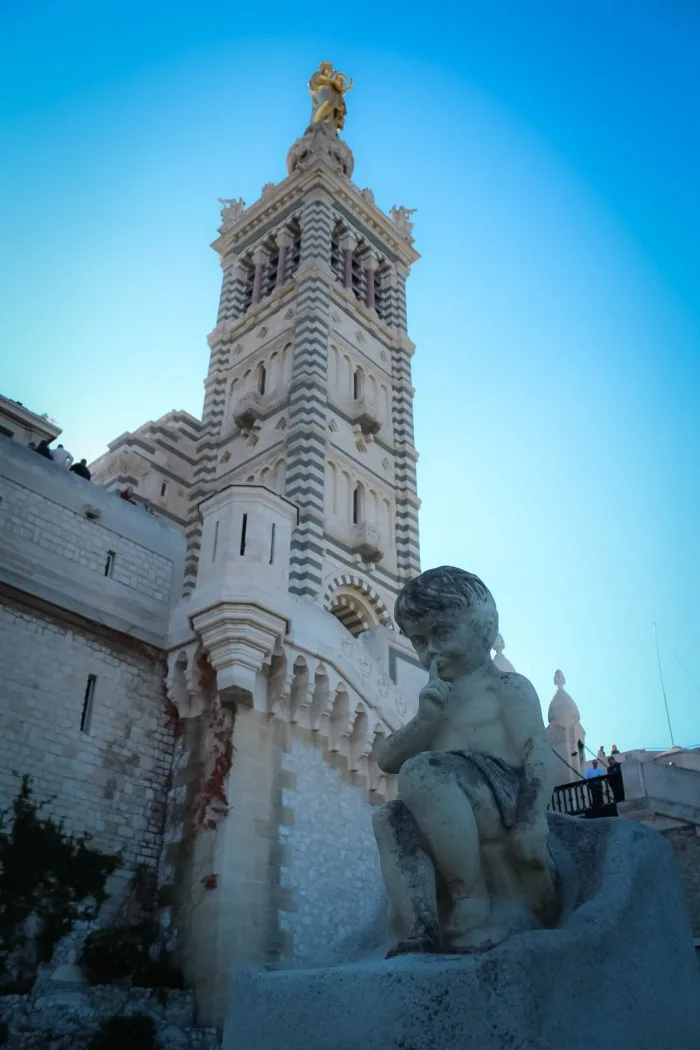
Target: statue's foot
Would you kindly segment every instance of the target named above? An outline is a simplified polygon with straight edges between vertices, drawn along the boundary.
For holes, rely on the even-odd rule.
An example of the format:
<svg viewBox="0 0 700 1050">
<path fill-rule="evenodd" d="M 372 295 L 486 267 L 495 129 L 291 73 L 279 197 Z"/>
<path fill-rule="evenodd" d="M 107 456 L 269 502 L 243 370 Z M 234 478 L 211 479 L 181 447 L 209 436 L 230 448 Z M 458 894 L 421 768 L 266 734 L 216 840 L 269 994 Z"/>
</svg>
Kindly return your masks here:
<svg viewBox="0 0 700 1050">
<path fill-rule="evenodd" d="M 472 897 L 458 898 L 454 900 L 445 929 L 445 939 L 449 942 L 468 935 L 475 929 L 488 924 L 488 920 L 491 913 L 491 902 L 488 897 Z"/>
<path fill-rule="evenodd" d="M 502 925 L 492 925 L 476 928 L 459 937 L 446 938 L 444 952 L 449 953 L 457 953 L 484 952 L 493 948 L 507 940 L 515 932 L 510 926 Z"/>
<path fill-rule="evenodd" d="M 445 931 L 445 952 L 483 952 L 495 947 L 517 933 L 536 928 L 540 925 L 528 907 L 519 900 L 491 900 L 483 898 L 456 900 L 448 925 Z"/>
<path fill-rule="evenodd" d="M 430 935 L 422 935 L 399 941 L 387 954 L 385 958 L 389 959 L 404 954 L 418 953 L 427 954 L 438 954 L 441 950 L 439 943 L 435 937 Z"/>
</svg>

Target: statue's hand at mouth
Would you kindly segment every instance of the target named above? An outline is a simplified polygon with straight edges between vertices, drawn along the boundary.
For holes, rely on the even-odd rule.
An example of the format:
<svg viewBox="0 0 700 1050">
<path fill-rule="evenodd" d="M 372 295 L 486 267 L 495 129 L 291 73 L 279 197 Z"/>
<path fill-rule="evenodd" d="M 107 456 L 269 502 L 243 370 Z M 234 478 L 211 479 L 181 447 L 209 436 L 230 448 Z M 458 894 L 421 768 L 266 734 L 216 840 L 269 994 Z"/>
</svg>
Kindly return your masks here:
<svg viewBox="0 0 700 1050">
<path fill-rule="evenodd" d="M 432 720 L 441 715 L 445 707 L 451 691 L 451 684 L 440 679 L 438 671 L 438 661 L 436 657 L 431 662 L 428 681 L 421 691 L 419 698 L 419 715 L 426 719 Z"/>
</svg>

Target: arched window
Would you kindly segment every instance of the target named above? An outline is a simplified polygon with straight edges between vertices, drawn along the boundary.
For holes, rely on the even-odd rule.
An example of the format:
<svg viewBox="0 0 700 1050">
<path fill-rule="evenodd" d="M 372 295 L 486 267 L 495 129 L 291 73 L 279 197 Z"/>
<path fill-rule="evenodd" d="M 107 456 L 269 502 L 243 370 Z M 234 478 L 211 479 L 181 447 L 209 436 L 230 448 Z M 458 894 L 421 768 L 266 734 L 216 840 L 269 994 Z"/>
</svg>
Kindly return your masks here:
<svg viewBox="0 0 700 1050">
<path fill-rule="evenodd" d="M 334 463 L 330 462 L 326 465 L 328 466 L 329 486 L 329 498 L 330 510 L 333 514 L 337 514 L 337 469 Z"/>
<path fill-rule="evenodd" d="M 361 483 L 357 483 L 354 487 L 352 501 L 352 518 L 353 524 L 358 524 L 363 521 L 364 509 L 364 489 Z"/>
<path fill-rule="evenodd" d="M 299 267 L 301 251 L 301 228 L 298 219 L 294 218 L 289 225 L 288 229 L 291 235 L 291 242 L 285 255 L 285 268 L 284 280 L 289 281 Z"/>
<path fill-rule="evenodd" d="M 240 313 L 243 313 L 251 306 L 252 302 L 254 279 L 254 267 L 250 258 L 247 257 L 241 261 L 241 265 L 243 277 L 242 297 Z"/>
<path fill-rule="evenodd" d="M 262 362 L 258 364 L 256 371 L 256 387 L 257 393 L 261 396 L 265 394 L 266 388 L 267 375 L 265 366 Z"/>
<path fill-rule="evenodd" d="M 358 365 L 353 372 L 353 396 L 354 400 L 358 400 L 363 396 L 364 388 L 364 374 L 362 369 Z"/>
<path fill-rule="evenodd" d="M 331 241 L 331 269 L 337 281 L 344 283 L 344 256 L 341 244 L 341 240 L 344 230 L 342 223 L 338 221 L 333 229 Z"/>
<path fill-rule="evenodd" d="M 239 379 L 235 378 L 231 380 L 229 388 L 228 412 L 229 416 L 232 416 L 238 391 L 237 388 Z"/>
</svg>

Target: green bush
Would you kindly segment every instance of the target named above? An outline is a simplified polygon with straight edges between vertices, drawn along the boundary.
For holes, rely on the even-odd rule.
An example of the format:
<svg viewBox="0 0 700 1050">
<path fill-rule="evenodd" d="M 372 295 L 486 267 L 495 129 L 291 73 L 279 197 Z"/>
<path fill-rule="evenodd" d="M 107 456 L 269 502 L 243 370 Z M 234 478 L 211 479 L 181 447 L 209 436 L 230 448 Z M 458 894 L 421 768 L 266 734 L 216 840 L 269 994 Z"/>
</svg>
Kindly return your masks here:
<svg viewBox="0 0 700 1050">
<path fill-rule="evenodd" d="M 88 935 L 83 945 L 80 958 L 80 964 L 90 982 L 94 984 L 105 984 L 130 978 L 133 980 L 137 974 L 146 969 L 151 961 L 149 955 L 149 948 L 153 938 L 151 929 L 145 923 L 129 927 L 114 927 L 95 931 Z"/>
<path fill-rule="evenodd" d="M 93 932 L 85 939 L 79 962 L 91 984 L 106 984 L 128 980 L 132 986 L 154 988 L 180 989 L 184 987 L 184 980 L 181 972 L 173 967 L 163 958 L 151 960 L 150 949 L 155 939 L 155 930 L 149 922 L 129 927 L 114 927 Z"/>
<path fill-rule="evenodd" d="M 39 921 L 37 944 L 40 962 L 48 962 L 58 941 L 69 932 L 77 919 L 92 919 L 106 898 L 105 881 L 119 863 L 119 856 L 105 854 L 88 846 L 89 836 L 73 836 L 65 832 L 62 822 L 39 817 L 39 812 L 46 802 L 37 803 L 32 799 L 31 778 L 26 774 L 21 780 L 19 791 L 12 804 L 10 813 L 0 814 L 0 990 L 5 990 L 14 978 L 7 966 L 16 950 L 23 946 L 26 919 L 35 914 Z"/>
<path fill-rule="evenodd" d="M 115 1016 L 106 1020 L 92 1038 L 90 1044 L 90 1050 L 162 1050 L 162 1045 L 156 1037 L 155 1025 L 152 1019 L 143 1015 L 134 1015 L 130 1016 Z"/>
</svg>

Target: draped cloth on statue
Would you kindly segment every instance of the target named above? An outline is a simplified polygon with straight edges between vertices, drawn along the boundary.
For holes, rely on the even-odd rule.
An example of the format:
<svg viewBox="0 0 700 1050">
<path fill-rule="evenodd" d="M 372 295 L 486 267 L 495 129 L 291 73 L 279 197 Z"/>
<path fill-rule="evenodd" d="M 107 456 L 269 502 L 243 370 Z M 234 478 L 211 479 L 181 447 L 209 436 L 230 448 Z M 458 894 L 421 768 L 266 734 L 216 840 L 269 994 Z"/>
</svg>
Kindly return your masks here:
<svg viewBox="0 0 700 1050">
<path fill-rule="evenodd" d="M 515 769 L 503 760 L 485 753 L 462 750 L 458 750 L 450 753 L 459 756 L 472 766 L 477 769 L 490 788 L 496 802 L 504 828 L 512 828 L 515 823 L 518 801 L 522 783 L 522 777 L 519 771 Z"/>
</svg>

